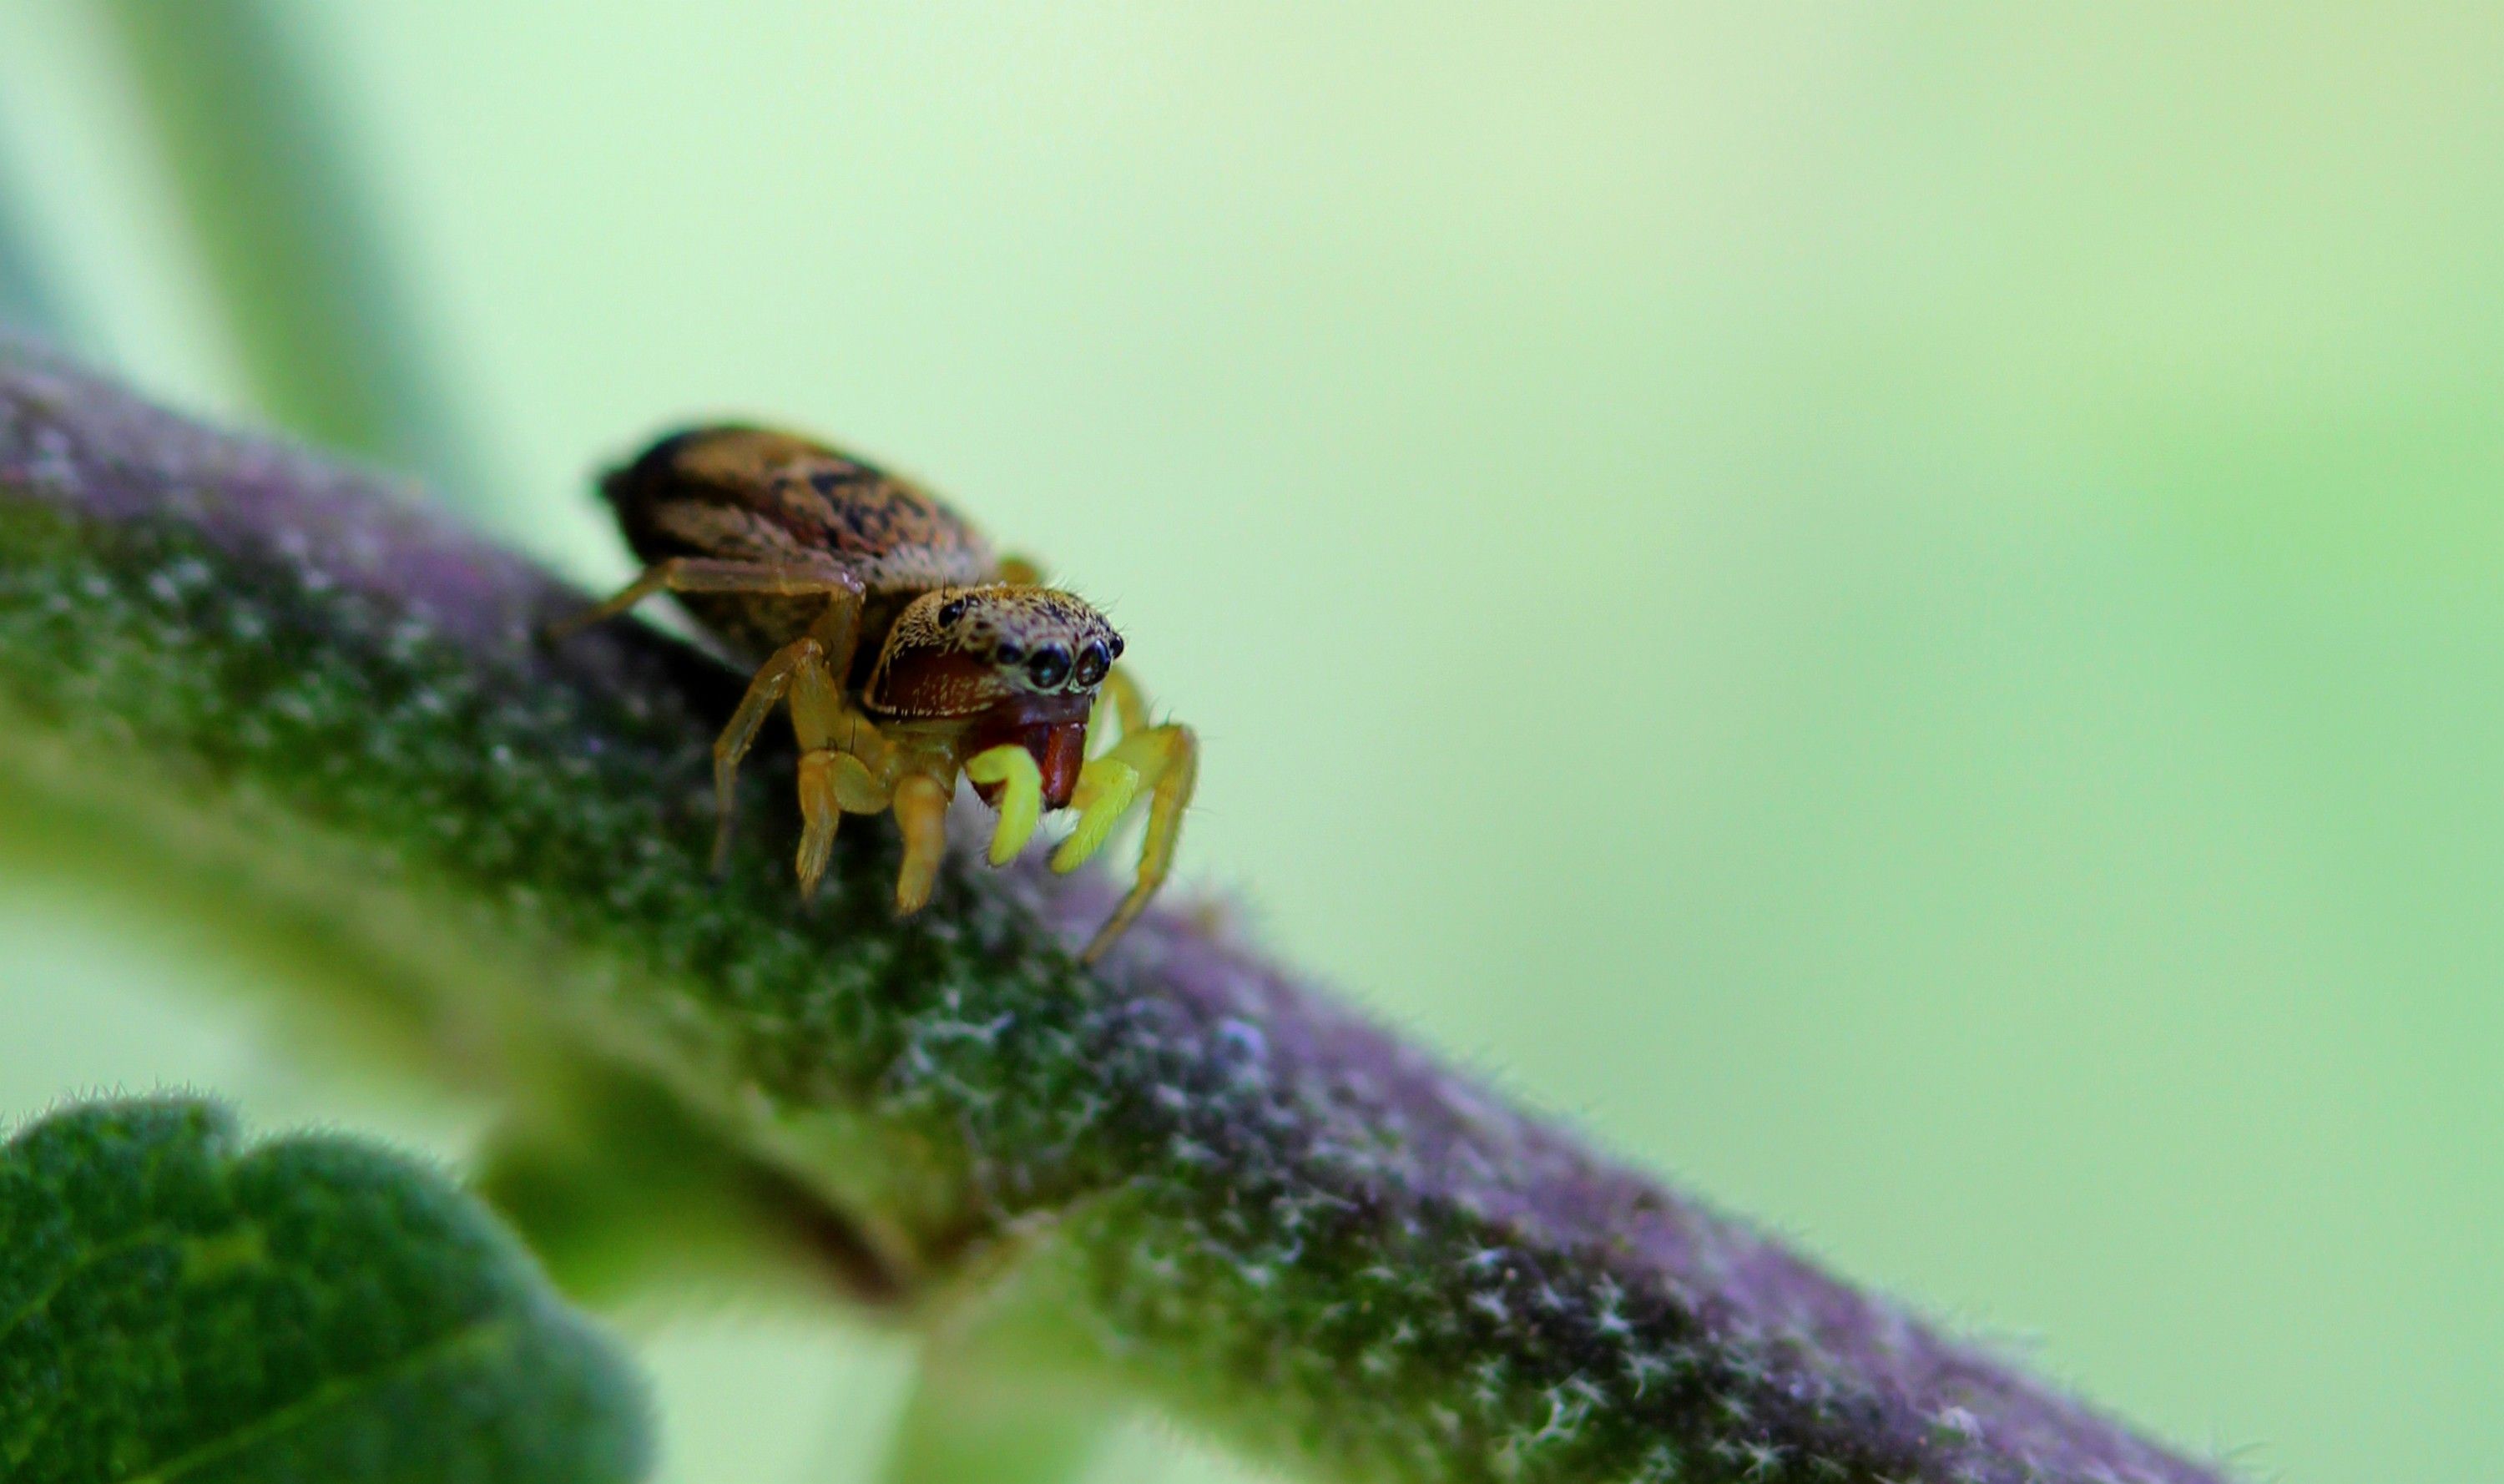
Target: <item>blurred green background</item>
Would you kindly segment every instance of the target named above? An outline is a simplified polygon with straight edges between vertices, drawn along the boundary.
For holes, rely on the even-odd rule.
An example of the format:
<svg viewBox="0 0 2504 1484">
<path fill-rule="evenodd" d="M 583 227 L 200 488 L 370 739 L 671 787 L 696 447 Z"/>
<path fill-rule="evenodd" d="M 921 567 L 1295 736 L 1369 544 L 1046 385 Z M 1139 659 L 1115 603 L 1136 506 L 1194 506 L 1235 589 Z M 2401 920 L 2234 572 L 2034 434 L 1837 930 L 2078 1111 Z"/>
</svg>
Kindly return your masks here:
<svg viewBox="0 0 2504 1484">
<path fill-rule="evenodd" d="M 1513 1090 L 2189 1446 L 2234 1451 L 2251 1477 L 2392 1481 L 2488 1477 L 2504 1448 L 2504 100 L 2496 6 L 1523 5 L 265 4 L 232 11 L 284 41 L 307 113 L 259 120 L 178 94 L 205 7 L 14 0 L 0 14 L 0 217 L 70 341 L 183 405 L 338 432 L 273 370 L 295 343 L 234 304 L 322 286 L 232 247 L 291 208 L 199 187 L 217 127 L 276 130 L 245 162 L 337 189 L 298 224 L 340 279 L 384 421 L 420 438 L 379 456 L 451 479 L 473 518 L 592 584 L 628 570 L 583 475 L 666 423 L 732 411 L 820 430 L 922 474 L 1115 613 L 1142 674 L 1208 745 L 1185 869 L 1285 954 Z M 459 1156 L 479 1115 L 324 1068 L 226 987 L 318 970 L 59 863 L 79 843 L 17 838 L 0 855 L 0 1113 L 100 1087 L 196 1082 L 236 1095 L 257 1122 L 342 1120 Z M 874 1468 L 911 1360 L 904 1341 L 808 1317 L 708 1305 L 632 1316 L 664 1400 L 671 1480 L 843 1480 Z M 1147 1424 L 1104 1460 L 1108 1481 L 1228 1471 Z"/>
</svg>

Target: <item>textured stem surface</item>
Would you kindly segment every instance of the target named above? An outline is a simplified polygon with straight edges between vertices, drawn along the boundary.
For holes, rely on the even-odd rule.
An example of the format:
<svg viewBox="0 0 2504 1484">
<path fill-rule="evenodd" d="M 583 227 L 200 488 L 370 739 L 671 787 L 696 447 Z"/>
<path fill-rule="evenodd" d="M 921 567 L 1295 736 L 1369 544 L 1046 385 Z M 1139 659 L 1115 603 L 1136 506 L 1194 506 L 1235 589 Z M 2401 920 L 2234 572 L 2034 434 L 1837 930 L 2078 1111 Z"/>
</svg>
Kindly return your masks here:
<svg viewBox="0 0 2504 1484">
<path fill-rule="evenodd" d="M 1180 908 L 1151 914 L 1094 974 L 1069 958 L 1111 902 L 1109 880 L 982 869 L 968 832 L 926 913 L 899 924 L 886 909 L 897 853 L 885 821 L 848 821 L 825 892 L 810 907 L 791 888 L 788 752 L 750 768 L 740 845 L 723 878 L 709 873 L 709 743 L 741 680 L 641 624 L 615 623 L 551 650 L 533 632 L 580 597 L 368 477 L 300 452 L 199 429 L 23 349 L 0 351 L 0 781 L 175 870 L 210 870 L 243 901 L 319 918 L 408 968 L 400 1017 L 466 1077 L 519 1079 L 551 1047 L 628 1070 L 839 1214 L 890 1277 L 908 1315 L 939 1324 L 1010 1292 L 1056 1318 L 1084 1365 L 1274 1463 L 1330 1477 L 1552 1480 L 2219 1480 L 2221 1473 L 2143 1440 L 1992 1355 L 1830 1277 L 1756 1230 L 1607 1158 L 1389 1035 Z"/>
</svg>

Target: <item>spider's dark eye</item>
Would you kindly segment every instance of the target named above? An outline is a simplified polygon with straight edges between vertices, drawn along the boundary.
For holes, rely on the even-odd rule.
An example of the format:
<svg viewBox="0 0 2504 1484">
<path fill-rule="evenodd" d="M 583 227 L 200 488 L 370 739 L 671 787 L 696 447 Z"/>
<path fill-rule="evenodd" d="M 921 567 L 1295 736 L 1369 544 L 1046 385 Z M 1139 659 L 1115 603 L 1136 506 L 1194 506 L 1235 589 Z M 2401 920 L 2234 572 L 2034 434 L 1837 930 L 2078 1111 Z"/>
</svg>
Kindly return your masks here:
<svg viewBox="0 0 2504 1484">
<path fill-rule="evenodd" d="M 1025 649 L 1013 641 L 1001 641 L 993 651 L 994 662 L 1002 666 L 1017 667 L 1025 658 Z"/>
<path fill-rule="evenodd" d="M 1067 649 L 1058 644 L 1047 644 L 1037 649 L 1027 663 L 1026 669 L 1029 679 L 1038 689 L 1049 690 L 1057 688 L 1069 674 L 1072 662 Z"/>
<path fill-rule="evenodd" d="M 1091 640 L 1080 650 L 1073 673 L 1073 677 L 1079 688 L 1092 688 L 1100 682 L 1110 667 L 1110 653 L 1105 643 L 1099 640 Z"/>
<path fill-rule="evenodd" d="M 963 617 L 968 607 L 970 600 L 965 597 L 957 597 L 942 604 L 938 610 L 937 617 L 939 623 L 944 627 L 954 626 Z"/>
<path fill-rule="evenodd" d="M 1117 661 L 1125 650 L 1125 642 L 1119 634 L 1109 636 L 1110 656 Z"/>
</svg>

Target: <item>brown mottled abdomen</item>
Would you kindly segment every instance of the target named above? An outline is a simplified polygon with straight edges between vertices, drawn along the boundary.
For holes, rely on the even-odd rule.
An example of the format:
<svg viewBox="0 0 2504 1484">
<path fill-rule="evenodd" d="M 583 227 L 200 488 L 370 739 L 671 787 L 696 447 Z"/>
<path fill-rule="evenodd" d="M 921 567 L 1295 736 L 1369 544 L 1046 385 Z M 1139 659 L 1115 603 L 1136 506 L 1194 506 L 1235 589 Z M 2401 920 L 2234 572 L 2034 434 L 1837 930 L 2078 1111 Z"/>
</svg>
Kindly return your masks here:
<svg viewBox="0 0 2504 1484">
<path fill-rule="evenodd" d="M 861 640 L 863 657 L 875 655 L 887 626 L 912 598 L 934 588 L 981 583 L 991 578 L 996 565 L 988 544 L 962 518 L 918 487 L 847 454 L 793 435 L 745 426 L 695 429 L 663 438 L 602 483 L 631 546 L 646 564 L 683 556 L 771 563 L 829 557 L 860 577 L 869 595 Z M 710 631 L 760 657 L 799 637 L 823 608 L 822 599 L 682 593 L 679 600 Z"/>
</svg>

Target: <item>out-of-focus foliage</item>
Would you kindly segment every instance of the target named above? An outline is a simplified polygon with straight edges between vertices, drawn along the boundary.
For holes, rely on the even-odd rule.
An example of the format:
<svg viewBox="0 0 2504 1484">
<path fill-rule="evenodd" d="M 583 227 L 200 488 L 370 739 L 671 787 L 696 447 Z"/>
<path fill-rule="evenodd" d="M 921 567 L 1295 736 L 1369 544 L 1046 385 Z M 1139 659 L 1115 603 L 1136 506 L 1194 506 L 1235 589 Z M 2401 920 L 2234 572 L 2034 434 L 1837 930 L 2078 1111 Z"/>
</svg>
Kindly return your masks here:
<svg viewBox="0 0 2504 1484">
<path fill-rule="evenodd" d="M 197 1100 L 160 1099 L 86 1105 L 34 1122 L 0 1148 L 0 1474 L 17 1484 L 171 1479 L 236 1484 L 321 1480 L 335 1484 L 616 1484 L 643 1476 L 648 1453 L 640 1385 L 609 1342 L 562 1307 L 520 1248 L 438 1174 L 363 1142 L 302 1135 L 245 1148 L 225 1112 Z"/>
<path fill-rule="evenodd" d="M 342 82 L 307 46 L 290 7 L 270 0 L 164 5 L 148 0 L 100 0 L 122 47 L 190 232 L 257 398 L 277 421 L 315 443 L 381 458 L 431 476 L 437 488 L 456 498 L 478 491 L 479 475 L 444 393 L 434 357 L 438 342 L 376 214 L 377 186 L 359 167 L 352 120 L 335 100 Z"/>
<path fill-rule="evenodd" d="M 1021 1353 L 1016 1344 L 978 1332 L 943 1334 L 924 1349 L 912 1394 L 897 1421 L 882 1484 L 1063 1484 L 1086 1477 L 1118 1413 L 1098 1391 L 1074 1383 L 1050 1362 L 1050 1351 Z"/>
<path fill-rule="evenodd" d="M 58 330 L 59 315 L 29 240 L 5 159 L 0 159 L 0 329 L 14 328 L 21 331 Z"/>
</svg>

